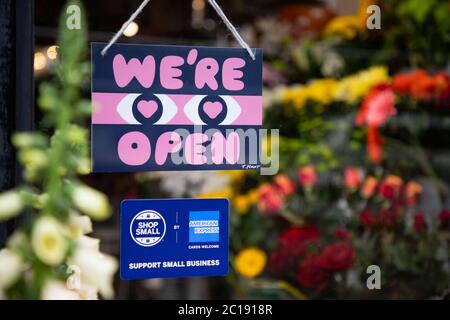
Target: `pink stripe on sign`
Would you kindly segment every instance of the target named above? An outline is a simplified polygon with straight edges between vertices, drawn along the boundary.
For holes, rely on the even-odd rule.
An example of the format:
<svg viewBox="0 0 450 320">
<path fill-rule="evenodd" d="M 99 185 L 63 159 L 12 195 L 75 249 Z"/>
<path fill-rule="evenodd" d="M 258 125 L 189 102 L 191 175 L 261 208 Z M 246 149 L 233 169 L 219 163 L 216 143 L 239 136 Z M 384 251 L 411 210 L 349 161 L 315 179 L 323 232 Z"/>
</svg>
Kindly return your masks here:
<svg viewBox="0 0 450 320">
<path fill-rule="evenodd" d="M 92 124 L 136 124 L 136 122 L 131 122 L 130 118 L 132 106 L 134 98 L 124 100 L 128 96 L 134 94 L 120 93 L 106 93 L 92 92 L 93 109 L 92 116 Z M 229 114 L 234 113 L 238 114 L 236 118 L 229 124 L 234 125 L 262 125 L 262 96 L 228 96 L 237 103 L 227 104 Z M 175 115 L 165 124 L 178 125 L 188 125 L 193 124 L 193 120 L 188 117 L 184 111 L 185 106 L 190 102 L 194 95 L 167 95 L 174 103 L 177 108 Z M 121 113 L 119 115 L 118 106 L 122 102 Z M 123 116 L 125 111 L 128 115 L 128 118 Z M 235 110 L 236 106 L 238 110 Z M 194 110 L 198 110 L 196 107 Z"/>
<path fill-rule="evenodd" d="M 92 92 L 92 100 L 93 108 L 91 120 L 93 124 L 127 124 L 127 122 L 121 117 L 117 111 L 117 106 L 120 101 L 127 96 L 127 94 L 121 93 L 100 93 Z"/>
</svg>

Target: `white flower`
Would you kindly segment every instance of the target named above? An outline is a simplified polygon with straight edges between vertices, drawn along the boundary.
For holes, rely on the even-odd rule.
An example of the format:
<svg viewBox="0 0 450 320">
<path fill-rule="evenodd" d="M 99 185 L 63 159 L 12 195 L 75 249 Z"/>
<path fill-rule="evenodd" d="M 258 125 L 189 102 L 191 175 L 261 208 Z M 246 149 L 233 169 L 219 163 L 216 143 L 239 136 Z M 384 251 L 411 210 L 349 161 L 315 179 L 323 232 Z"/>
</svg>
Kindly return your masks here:
<svg viewBox="0 0 450 320">
<path fill-rule="evenodd" d="M 38 258 L 43 262 L 49 265 L 54 266 L 63 262 L 67 252 L 68 244 L 64 234 L 63 226 L 56 220 L 50 217 L 42 217 L 37 220 L 33 228 L 31 240 L 32 246 Z"/>
<path fill-rule="evenodd" d="M 79 296 L 78 292 L 68 289 L 64 282 L 53 280 L 49 280 L 45 285 L 42 290 L 41 299 L 44 300 L 80 300 L 80 296 Z"/>
<path fill-rule="evenodd" d="M 29 247 L 29 243 L 28 239 L 26 235 L 23 231 L 19 230 L 17 230 L 11 235 L 7 241 L 7 247 L 16 250 L 25 248 L 28 249 Z"/>
<path fill-rule="evenodd" d="M 23 200 L 17 192 L 13 191 L 8 191 L 0 194 L 0 221 L 9 219 L 19 214 L 23 210 L 24 206 Z"/>
<path fill-rule="evenodd" d="M 84 284 L 82 284 L 80 290 L 78 290 L 78 293 L 81 300 L 98 300 L 98 290 L 94 287 Z"/>
<path fill-rule="evenodd" d="M 83 185 L 79 185 L 74 188 L 72 198 L 75 205 L 78 209 L 92 218 L 98 220 L 103 220 L 109 217 L 111 212 L 111 208 L 108 199 L 106 195 L 90 187 Z"/>
<path fill-rule="evenodd" d="M 78 247 L 72 257 L 68 261 L 69 265 L 74 265 L 80 268 L 81 276 L 81 281 L 87 285 L 97 288 L 102 296 L 108 299 L 113 297 L 114 293 L 112 284 L 114 275 L 118 267 L 116 259 L 111 256 L 103 254 L 91 248 L 83 247 Z"/>
<path fill-rule="evenodd" d="M 9 249 L 0 249 L 0 291 L 9 287 L 15 283 L 24 269 L 24 265 L 23 261 L 20 256 L 13 251 Z"/>
<path fill-rule="evenodd" d="M 100 240 L 98 239 L 83 235 L 79 236 L 75 239 L 75 241 L 79 248 L 86 249 L 91 249 L 95 251 L 99 251 Z"/>
<path fill-rule="evenodd" d="M 79 214 L 75 212 L 71 212 L 69 218 L 69 229 L 72 235 L 74 236 L 78 236 L 84 234 L 86 234 L 92 232 L 93 228 L 92 227 L 92 223 L 91 219 L 87 216 L 83 215 L 79 215 Z"/>
</svg>

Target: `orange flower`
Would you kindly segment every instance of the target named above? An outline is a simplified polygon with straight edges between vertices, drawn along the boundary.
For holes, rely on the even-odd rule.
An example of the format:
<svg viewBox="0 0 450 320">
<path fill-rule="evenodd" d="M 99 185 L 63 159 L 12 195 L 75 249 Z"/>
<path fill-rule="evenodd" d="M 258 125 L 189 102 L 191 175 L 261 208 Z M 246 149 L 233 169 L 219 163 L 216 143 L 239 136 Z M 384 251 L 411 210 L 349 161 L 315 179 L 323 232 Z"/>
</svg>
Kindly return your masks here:
<svg viewBox="0 0 450 320">
<path fill-rule="evenodd" d="M 346 188 L 352 189 L 356 188 L 361 184 L 362 180 L 362 176 L 360 168 L 351 166 L 350 166 L 345 169 L 344 178 L 344 184 Z"/>
<path fill-rule="evenodd" d="M 437 87 L 437 83 L 435 78 L 428 75 L 424 76 L 422 76 L 414 82 L 413 83 L 411 87 L 411 95 L 418 99 L 421 99 L 426 100 L 431 99 L 434 95 L 436 91 Z"/>
<path fill-rule="evenodd" d="M 312 165 L 308 165 L 300 168 L 298 172 L 298 177 L 301 184 L 306 187 L 310 187 L 316 184 L 317 182 L 317 177 L 315 167 Z"/>
<path fill-rule="evenodd" d="M 427 77 L 427 73 L 425 71 L 421 70 L 411 72 L 407 73 L 403 73 L 395 75 L 392 80 L 391 86 L 395 93 L 402 95 L 409 94 L 411 93 L 411 88 L 413 84 L 415 81 L 419 81 L 421 77 Z"/>
<path fill-rule="evenodd" d="M 446 73 L 441 71 L 435 74 L 434 79 L 435 80 L 438 93 L 441 93 L 450 83 L 450 76 Z"/>
<path fill-rule="evenodd" d="M 413 181 L 410 181 L 406 186 L 406 203 L 410 206 L 414 206 L 417 202 L 421 194 L 423 189 L 421 185 Z"/>
<path fill-rule="evenodd" d="M 367 177 L 361 189 L 361 193 L 364 197 L 368 198 L 372 196 L 374 193 L 378 184 L 378 182 L 376 178 L 372 176 L 368 176 L 370 177 Z"/>
<path fill-rule="evenodd" d="M 276 187 L 280 190 L 282 194 L 286 196 L 291 194 L 295 192 L 296 188 L 294 182 L 285 174 L 278 174 L 274 179 L 274 183 Z"/>
</svg>

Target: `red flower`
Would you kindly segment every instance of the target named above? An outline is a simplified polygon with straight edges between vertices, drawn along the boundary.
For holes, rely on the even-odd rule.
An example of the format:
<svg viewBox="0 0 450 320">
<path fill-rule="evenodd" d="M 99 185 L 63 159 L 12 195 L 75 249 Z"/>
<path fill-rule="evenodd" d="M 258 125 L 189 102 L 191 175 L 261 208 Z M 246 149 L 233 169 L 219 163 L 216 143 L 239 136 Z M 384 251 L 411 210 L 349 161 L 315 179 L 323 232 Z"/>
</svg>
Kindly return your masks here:
<svg viewBox="0 0 450 320">
<path fill-rule="evenodd" d="M 446 209 L 445 209 L 441 211 L 438 218 L 438 221 L 440 228 L 445 229 L 449 229 L 450 227 L 450 210 Z"/>
<path fill-rule="evenodd" d="M 357 167 L 350 166 L 345 169 L 344 176 L 344 184 L 346 188 L 353 189 L 357 188 L 361 183 L 362 182 L 362 178 L 361 169 Z"/>
<path fill-rule="evenodd" d="M 377 221 L 375 215 L 369 210 L 365 210 L 361 212 L 359 216 L 359 222 L 363 225 L 369 227 L 371 227 L 375 225 Z"/>
<path fill-rule="evenodd" d="M 325 270 L 318 266 L 318 256 L 309 256 L 303 261 L 298 270 L 297 275 L 297 280 L 299 284 L 306 288 L 314 289 L 318 291 L 325 289 L 328 283 L 329 275 Z"/>
<path fill-rule="evenodd" d="M 318 266 L 322 269 L 335 272 L 336 271 L 342 271 L 347 269 L 353 266 L 355 259 L 356 254 L 354 248 L 349 244 L 345 242 L 339 242 L 341 243 L 332 244 L 328 245 L 323 251 L 318 258 L 317 261 Z"/>
<path fill-rule="evenodd" d="M 380 186 L 379 192 L 385 199 L 389 200 L 393 200 L 397 198 L 400 194 L 403 183 L 402 179 L 400 177 L 393 175 L 388 175 L 383 181 Z"/>
<path fill-rule="evenodd" d="M 335 232 L 335 237 L 340 240 L 345 241 L 349 240 L 351 239 L 351 235 L 349 231 L 343 228 L 338 228 Z"/>
<path fill-rule="evenodd" d="M 129 191 L 125 194 L 123 198 L 126 199 L 137 199 L 138 197 L 138 196 L 135 190 L 131 190 Z"/>
<path fill-rule="evenodd" d="M 293 181 L 285 174 L 278 174 L 274 179 L 274 185 L 280 190 L 282 194 L 286 196 L 291 194 L 295 192 L 296 188 L 296 187 Z"/>
<path fill-rule="evenodd" d="M 416 213 L 414 216 L 413 226 L 415 231 L 418 233 L 422 232 L 426 227 L 426 219 L 424 213 Z"/>
<path fill-rule="evenodd" d="M 261 212 L 269 214 L 274 214 L 279 212 L 283 206 L 284 198 L 283 194 L 279 190 L 278 188 L 272 185 L 268 184 L 264 184 L 259 187 L 258 192 L 258 208 Z"/>
<path fill-rule="evenodd" d="M 450 84 L 448 84 L 442 91 L 439 95 L 438 98 L 438 106 L 441 108 L 450 108 Z"/>
<path fill-rule="evenodd" d="M 376 163 L 379 163 L 381 159 L 381 150 L 383 141 L 379 132 L 379 127 L 385 124 L 396 112 L 394 104 L 394 91 L 386 84 L 381 84 L 372 88 L 370 92 L 363 101 L 356 117 L 355 123 L 357 126 L 368 125 L 367 143 L 368 149 L 368 153 L 372 161 Z"/>
<path fill-rule="evenodd" d="M 397 221 L 398 214 L 397 209 L 395 206 L 391 206 L 391 207 L 386 209 L 382 209 L 380 212 L 380 221 L 383 226 L 387 227 L 391 227 L 395 225 Z"/>
<path fill-rule="evenodd" d="M 305 227 L 291 227 L 282 233 L 279 238 L 279 242 L 281 246 L 294 246 L 299 243 L 306 242 L 311 243 L 316 241 L 319 237 L 319 229 L 315 226 L 309 226 Z"/>
<path fill-rule="evenodd" d="M 298 177 L 300 182 L 303 186 L 308 187 L 315 185 L 317 182 L 317 177 L 315 169 L 313 165 L 306 165 L 308 166 L 301 167 L 298 172 Z"/>
<path fill-rule="evenodd" d="M 268 271 L 271 276 L 276 277 L 283 277 L 287 275 L 285 274 L 291 271 L 291 270 L 296 268 L 296 264 L 299 260 L 298 256 L 291 255 L 291 251 L 287 246 L 271 254 L 268 264 Z"/>
</svg>

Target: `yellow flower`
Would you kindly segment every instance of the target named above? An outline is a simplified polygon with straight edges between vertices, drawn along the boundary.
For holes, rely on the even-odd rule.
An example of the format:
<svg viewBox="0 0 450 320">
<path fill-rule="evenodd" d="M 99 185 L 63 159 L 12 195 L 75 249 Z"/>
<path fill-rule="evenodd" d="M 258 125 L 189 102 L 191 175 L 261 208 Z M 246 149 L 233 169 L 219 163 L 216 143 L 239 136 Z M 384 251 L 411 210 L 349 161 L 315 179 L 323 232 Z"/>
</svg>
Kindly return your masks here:
<svg viewBox="0 0 450 320">
<path fill-rule="evenodd" d="M 286 88 L 282 94 L 282 101 L 286 104 L 292 104 L 294 105 L 296 109 L 302 109 L 304 106 L 307 98 L 305 94 L 304 87 L 300 85 L 296 85 L 289 88 Z"/>
<path fill-rule="evenodd" d="M 216 191 L 208 192 L 203 193 L 198 196 L 200 198 L 232 198 L 233 192 L 231 187 L 230 186 L 226 186 L 221 189 Z"/>
<path fill-rule="evenodd" d="M 338 16 L 331 20 L 326 26 L 324 32 L 325 36 L 331 36 L 336 35 L 341 36 L 346 39 L 351 39 L 355 37 L 360 29 L 359 16 Z"/>
<path fill-rule="evenodd" d="M 258 191 L 257 189 L 254 189 L 250 190 L 247 194 L 251 203 L 252 204 L 256 203 L 258 201 L 259 197 Z"/>
<path fill-rule="evenodd" d="M 378 1 L 374 0 L 360 0 L 359 4 L 359 8 L 357 16 L 359 21 L 359 26 L 360 30 L 364 30 L 366 27 L 367 17 L 368 19 L 369 15 L 367 12 L 367 8 L 370 6 L 378 3 Z"/>
<path fill-rule="evenodd" d="M 325 36 L 333 36 L 335 35 L 340 36 L 346 39 L 352 39 L 359 33 L 366 31 L 366 23 L 368 16 L 367 9 L 370 5 L 378 3 L 377 1 L 371 0 L 360 0 L 359 4 L 359 8 L 357 14 L 349 16 L 338 16 L 333 19 L 326 25 L 324 33 Z"/>
<path fill-rule="evenodd" d="M 52 266 L 58 265 L 64 261 L 68 248 L 68 244 L 65 238 L 63 226 L 58 221 L 53 218 L 45 216 L 37 220 L 32 231 L 32 246 L 37 257 L 43 262 Z"/>
<path fill-rule="evenodd" d="M 245 195 L 238 195 L 240 196 L 236 196 L 233 200 L 233 203 L 238 213 L 242 215 L 247 213 L 251 205 L 249 197 Z"/>
<path fill-rule="evenodd" d="M 224 172 L 229 178 L 230 179 L 231 183 L 239 182 L 243 180 L 244 178 L 248 173 L 247 171 L 243 170 L 232 170 Z"/>
<path fill-rule="evenodd" d="M 345 77 L 338 82 L 336 88 L 334 96 L 335 100 L 343 101 L 349 103 L 355 103 L 357 102 L 368 93 L 373 86 L 382 82 L 385 82 L 389 80 L 388 72 L 386 67 L 379 66 L 375 66 L 368 69 L 352 75 Z"/>
<path fill-rule="evenodd" d="M 235 266 L 237 271 L 244 277 L 253 278 L 259 275 L 264 269 L 267 261 L 267 257 L 265 253 L 261 250 L 255 247 L 252 247 L 241 250 L 237 255 L 235 259 Z"/>
<path fill-rule="evenodd" d="M 314 80 L 311 82 L 304 88 L 307 99 L 323 104 L 328 104 L 332 102 L 334 94 L 336 87 L 336 80 L 329 78 L 323 78 L 325 79 Z"/>
</svg>

